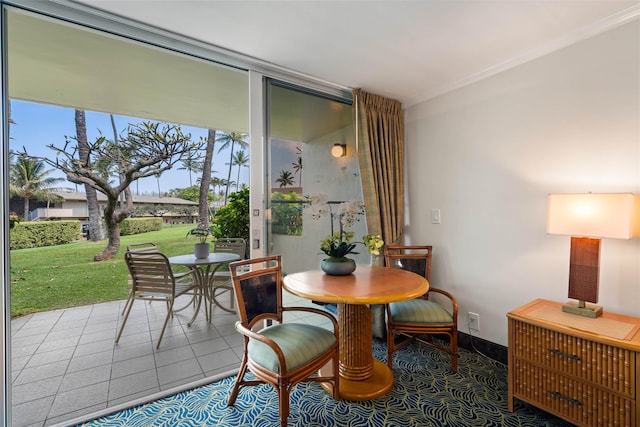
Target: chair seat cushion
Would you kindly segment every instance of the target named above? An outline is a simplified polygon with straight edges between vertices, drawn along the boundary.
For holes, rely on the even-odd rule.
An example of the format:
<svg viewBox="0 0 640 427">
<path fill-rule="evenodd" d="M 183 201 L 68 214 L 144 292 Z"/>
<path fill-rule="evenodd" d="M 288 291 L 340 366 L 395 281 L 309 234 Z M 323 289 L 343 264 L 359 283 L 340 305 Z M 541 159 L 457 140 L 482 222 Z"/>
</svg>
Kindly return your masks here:
<svg viewBox="0 0 640 427">
<path fill-rule="evenodd" d="M 420 298 L 414 299 L 390 304 L 391 315 L 394 322 L 411 323 L 453 323 L 452 315 L 440 305 L 434 302 Z"/>
<path fill-rule="evenodd" d="M 312 325 L 291 323 L 272 325 L 260 331 L 260 333 L 276 342 L 284 354 L 287 370 L 289 372 L 309 362 L 327 351 L 336 341 L 335 335 L 327 329 Z M 250 359 L 261 366 L 274 372 L 280 372 L 277 355 L 269 346 L 255 339 L 249 339 L 248 350 Z"/>
</svg>

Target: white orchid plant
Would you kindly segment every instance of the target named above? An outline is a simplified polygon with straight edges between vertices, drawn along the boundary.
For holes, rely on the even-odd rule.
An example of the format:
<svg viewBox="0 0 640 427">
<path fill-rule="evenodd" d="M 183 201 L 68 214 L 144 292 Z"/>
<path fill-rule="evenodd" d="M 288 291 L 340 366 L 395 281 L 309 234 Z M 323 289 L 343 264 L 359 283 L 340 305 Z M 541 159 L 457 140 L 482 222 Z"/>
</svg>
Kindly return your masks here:
<svg viewBox="0 0 640 427">
<path fill-rule="evenodd" d="M 330 220 L 331 232 L 320 242 L 320 250 L 335 261 L 342 261 L 346 259 L 346 255 L 351 254 L 359 254 L 353 250 L 359 242 L 353 242 L 354 235 L 354 231 L 348 231 L 355 223 L 359 221 L 359 216 L 365 214 L 365 208 L 363 203 L 358 201 L 349 201 L 340 203 L 337 207 L 335 212 L 332 211 L 332 207 L 329 203 L 326 195 L 322 194 L 305 196 L 308 202 L 307 208 L 310 212 L 314 220 L 318 220 L 326 215 L 330 215 Z M 363 243 L 367 248 L 371 254 L 379 254 L 380 249 L 384 243 L 380 235 L 375 236 L 367 235 L 363 239 Z M 335 230 L 335 220 L 337 220 L 338 230 Z"/>
</svg>

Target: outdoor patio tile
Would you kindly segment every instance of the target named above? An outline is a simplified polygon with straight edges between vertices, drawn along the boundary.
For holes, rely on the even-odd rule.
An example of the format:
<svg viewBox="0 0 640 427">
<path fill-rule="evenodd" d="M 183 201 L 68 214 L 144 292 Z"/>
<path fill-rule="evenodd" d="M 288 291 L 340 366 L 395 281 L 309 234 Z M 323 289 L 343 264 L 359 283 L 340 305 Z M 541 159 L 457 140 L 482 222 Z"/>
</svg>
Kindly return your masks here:
<svg viewBox="0 0 640 427">
<path fill-rule="evenodd" d="M 22 369 L 20 373 L 12 384 L 15 386 L 24 384 L 53 377 L 61 376 L 65 374 L 69 362 L 67 359 L 62 361 L 54 362 L 50 364 L 42 365 L 31 368 Z"/>
<path fill-rule="evenodd" d="M 81 337 L 78 344 L 81 345 L 107 340 L 114 343 L 116 335 L 116 331 L 115 326 L 111 326 L 111 328 L 99 331 L 93 331 L 89 332 L 85 331 Z"/>
<path fill-rule="evenodd" d="M 173 336 L 164 336 L 161 342 L 160 351 L 181 347 L 189 345 L 189 341 L 184 334 L 181 334 Z M 157 345 L 157 341 L 160 334 L 156 334 L 153 338 L 154 345 Z"/>
<path fill-rule="evenodd" d="M 22 370 L 27 363 L 31 356 L 15 357 L 14 357 L 12 353 L 11 364 L 11 368 L 12 372 L 18 372 Z"/>
<path fill-rule="evenodd" d="M 113 362 L 118 362 L 143 356 L 149 355 L 153 355 L 155 349 L 149 341 L 144 343 L 135 344 L 133 345 L 123 346 L 119 344 L 115 346 L 113 357 Z"/>
<path fill-rule="evenodd" d="M 178 347 L 164 350 L 161 346 L 160 351 L 156 351 L 155 356 L 155 362 L 157 367 L 168 365 L 185 360 L 194 358 L 195 355 L 192 349 L 189 345 Z"/>
<path fill-rule="evenodd" d="M 193 351 L 196 356 L 201 356 L 219 351 L 225 350 L 229 347 L 225 339 L 221 337 L 213 338 L 208 340 L 195 343 L 190 345 Z"/>
<path fill-rule="evenodd" d="M 86 324 L 86 320 L 73 320 L 71 321 L 58 322 L 49 330 L 53 332 L 62 331 L 64 331 L 69 329 L 80 328 L 84 328 Z"/>
<path fill-rule="evenodd" d="M 47 333 L 39 333 L 35 334 L 17 337 L 12 338 L 12 347 L 19 348 L 25 346 L 29 346 L 34 344 L 38 345 L 43 342 L 43 340 L 47 337 Z"/>
<path fill-rule="evenodd" d="M 62 376 L 61 376 L 44 379 L 28 383 L 22 385 L 12 386 L 12 405 L 17 405 L 23 403 L 40 399 L 49 396 L 54 396 L 56 393 L 62 380 Z"/>
<path fill-rule="evenodd" d="M 153 355 L 148 355 L 113 363 L 111 366 L 111 378 L 114 379 L 157 368 L 155 362 Z"/>
<path fill-rule="evenodd" d="M 92 310 L 92 306 L 85 306 L 83 307 L 77 307 L 73 309 L 68 309 L 64 310 L 59 319 L 59 322 L 69 322 L 81 320 L 86 321 L 91 314 Z"/>
<path fill-rule="evenodd" d="M 74 357 L 79 357 L 83 356 L 102 352 L 107 351 L 112 351 L 115 344 L 113 340 L 108 339 L 106 340 L 92 342 L 85 344 L 78 345 L 74 354 Z"/>
<path fill-rule="evenodd" d="M 145 398 L 152 394 L 159 392 L 161 390 L 158 388 L 152 388 L 154 389 L 145 390 L 132 394 L 126 396 L 113 399 L 111 397 L 107 403 L 107 407 L 111 407 L 122 404 L 131 402 L 132 401 Z"/>
<path fill-rule="evenodd" d="M 78 335 L 74 337 L 60 338 L 50 339 L 46 338 L 38 348 L 38 353 L 54 351 L 69 348 L 74 348 L 77 344 L 80 338 Z"/>
<path fill-rule="evenodd" d="M 228 347 L 232 347 L 239 346 L 243 345 L 243 337 L 240 333 L 236 333 L 231 335 L 227 335 L 223 337 L 226 342 L 227 342 L 228 346 Z"/>
<path fill-rule="evenodd" d="M 52 363 L 58 361 L 64 360 L 71 359 L 74 351 L 74 347 L 70 347 L 66 348 L 52 351 L 43 352 L 37 351 L 32 357 L 29 361 L 26 366 L 28 368 L 42 365 Z"/>
<path fill-rule="evenodd" d="M 72 390 L 90 385 L 99 383 L 110 380 L 111 377 L 112 365 L 103 365 L 96 367 L 87 369 L 71 373 L 67 373 L 64 377 L 59 392 L 63 392 Z"/>
<path fill-rule="evenodd" d="M 111 364 L 113 357 L 113 351 L 103 351 L 103 352 L 77 357 L 73 357 L 70 362 L 68 369 L 69 373 L 91 368 L 99 366 Z"/>
<path fill-rule="evenodd" d="M 198 357 L 198 361 L 204 372 L 209 372 L 223 367 L 232 366 L 239 367 L 242 359 L 231 349 L 227 349 L 214 353 L 213 353 Z"/>
<path fill-rule="evenodd" d="M 205 374 L 206 377 L 217 377 L 221 375 L 225 376 L 234 375 L 239 371 L 240 363 L 224 366 L 219 367 L 210 371 L 206 371 Z"/>
<path fill-rule="evenodd" d="M 216 325 L 216 328 L 222 336 L 235 335 L 239 335 L 239 334 L 235 328 L 235 324 L 222 324 L 220 325 Z"/>
<path fill-rule="evenodd" d="M 205 376 L 203 372 L 202 374 L 200 374 L 185 378 L 182 378 L 174 382 L 166 384 L 161 384 L 161 387 L 162 391 L 169 390 L 174 389 L 172 388 L 183 386 L 202 379 L 206 377 Z"/>
<path fill-rule="evenodd" d="M 128 323 L 120 338 L 119 343 L 116 344 L 116 347 L 125 347 L 131 345 L 137 345 L 141 343 L 149 343 L 152 339 L 150 332 L 147 330 L 143 330 L 137 331 L 133 329 L 128 330 Z M 115 344 L 115 337 L 114 342 Z"/>
<path fill-rule="evenodd" d="M 70 413 L 90 407 L 99 406 L 106 408 L 107 395 L 110 383 L 106 381 L 101 383 L 95 384 L 65 392 L 61 392 L 57 394 L 49 413 L 49 417 L 55 417 L 63 414 L 68 416 Z"/>
<path fill-rule="evenodd" d="M 11 355 L 12 359 L 16 358 L 27 357 L 31 357 L 36 351 L 40 344 L 41 343 L 27 344 L 29 345 L 16 346 L 12 341 L 11 351 Z"/>
<path fill-rule="evenodd" d="M 106 403 L 101 403 L 93 406 L 87 407 L 60 415 L 47 418 L 45 426 L 53 426 L 68 427 L 68 421 L 75 418 L 80 417 L 86 416 L 92 413 L 106 409 Z"/>
<path fill-rule="evenodd" d="M 110 382 L 108 399 L 110 400 L 132 395 L 144 390 L 148 390 L 152 393 L 160 390 L 159 386 L 158 377 L 155 369 L 150 370 L 120 378 L 114 379 Z"/>
<path fill-rule="evenodd" d="M 13 330 L 13 319 L 12 322 L 12 339 L 15 338 L 15 339 L 37 335 L 46 335 L 50 330 L 44 330 L 44 331 L 40 328 L 21 327 L 17 330 Z"/>
<path fill-rule="evenodd" d="M 42 426 L 48 414 L 55 397 L 54 395 L 34 400 L 24 403 L 16 405 L 12 405 L 12 427 L 26 427 L 34 425 Z"/>
<path fill-rule="evenodd" d="M 170 365 L 157 368 L 158 379 L 161 387 L 167 384 L 173 383 L 179 380 L 190 376 L 199 375 L 204 379 L 204 373 L 199 363 L 195 358 L 181 361 Z"/>
<path fill-rule="evenodd" d="M 47 340 L 59 339 L 71 337 L 79 337 L 83 336 L 84 328 L 80 326 L 79 327 L 62 329 L 55 329 L 49 332 L 46 337 Z"/>
<path fill-rule="evenodd" d="M 102 333 L 107 332 L 112 333 L 117 329 L 118 323 L 118 319 L 110 320 L 106 320 L 96 321 L 92 317 L 92 321 L 85 326 L 83 333 L 83 335 L 87 335 L 97 333 Z"/>
</svg>

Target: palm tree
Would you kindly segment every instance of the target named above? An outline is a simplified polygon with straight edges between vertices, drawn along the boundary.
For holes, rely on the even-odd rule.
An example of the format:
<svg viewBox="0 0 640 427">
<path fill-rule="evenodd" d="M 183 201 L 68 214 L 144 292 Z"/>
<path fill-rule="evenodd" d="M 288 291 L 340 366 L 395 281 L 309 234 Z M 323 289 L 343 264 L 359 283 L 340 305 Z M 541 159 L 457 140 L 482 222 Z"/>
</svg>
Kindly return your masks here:
<svg viewBox="0 0 640 427">
<path fill-rule="evenodd" d="M 242 166 L 247 167 L 248 167 L 249 157 L 246 155 L 244 150 L 241 150 L 234 154 L 232 161 L 232 165 L 238 167 L 236 186 L 236 191 L 238 191 L 238 187 L 240 179 L 240 171 Z"/>
<path fill-rule="evenodd" d="M 202 173 L 199 191 L 199 215 L 198 224 L 200 228 L 209 229 L 209 201 L 208 197 L 211 178 L 212 161 L 217 131 L 214 129 L 208 129 L 208 133 L 206 141 L 205 156 L 202 165 Z"/>
<path fill-rule="evenodd" d="M 299 187 L 302 187 L 302 172 L 303 168 L 302 161 L 302 157 L 298 155 L 296 162 L 293 162 L 292 165 L 294 170 L 294 174 L 298 174 L 299 178 Z"/>
<path fill-rule="evenodd" d="M 201 162 L 199 161 L 202 157 L 197 153 L 189 153 L 188 157 L 180 163 L 183 165 L 177 169 L 180 170 L 187 170 L 189 174 L 189 178 L 190 186 L 193 186 L 192 177 L 193 172 L 198 171 Z"/>
<path fill-rule="evenodd" d="M 248 148 L 248 143 L 244 140 L 247 135 L 239 132 L 231 132 L 227 133 L 222 133 L 221 136 L 216 139 L 216 141 L 222 143 L 218 150 L 218 153 L 230 147 L 230 157 L 228 174 L 224 202 L 226 206 L 229 192 L 229 188 L 231 181 L 231 173 L 233 165 L 233 161 L 234 147 L 236 143 L 242 148 Z"/>
<path fill-rule="evenodd" d="M 279 187 L 282 188 L 288 186 L 292 186 L 294 183 L 294 178 L 290 171 L 282 170 L 280 173 L 279 178 L 275 180 L 277 181 L 275 182 L 279 183 Z"/>
<path fill-rule="evenodd" d="M 24 221 L 28 221 L 29 207 L 29 203 L 30 199 L 42 200 L 48 202 L 56 200 L 59 197 L 54 193 L 55 189 L 53 186 L 64 179 L 60 178 L 48 177 L 52 170 L 45 170 L 45 162 L 24 156 L 19 156 L 16 161 L 10 165 L 10 195 L 24 198 Z"/>
<path fill-rule="evenodd" d="M 104 239 L 104 232 L 102 226 L 101 211 L 97 196 L 97 190 L 85 182 L 84 187 L 86 196 L 88 213 L 88 238 L 93 241 L 100 241 Z M 75 109 L 76 138 L 80 161 L 88 165 L 90 164 L 91 160 L 89 145 L 87 139 L 85 110 Z M 109 168 L 103 162 L 98 166 L 104 168 Z"/>
</svg>

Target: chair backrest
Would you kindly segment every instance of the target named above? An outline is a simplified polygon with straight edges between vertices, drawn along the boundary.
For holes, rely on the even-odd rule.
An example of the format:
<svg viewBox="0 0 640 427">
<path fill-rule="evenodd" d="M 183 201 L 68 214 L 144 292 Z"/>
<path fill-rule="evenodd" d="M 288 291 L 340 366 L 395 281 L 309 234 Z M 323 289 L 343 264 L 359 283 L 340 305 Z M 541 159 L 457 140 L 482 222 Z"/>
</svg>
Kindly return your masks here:
<svg viewBox="0 0 640 427">
<path fill-rule="evenodd" d="M 385 258 L 387 267 L 392 268 L 397 268 L 410 271 L 420 275 L 430 281 L 431 264 L 432 250 L 432 246 L 422 246 L 414 245 L 410 246 L 398 245 L 385 245 Z"/>
<path fill-rule="evenodd" d="M 241 260 L 246 258 L 246 243 L 244 239 L 240 238 L 217 238 L 214 244 L 214 252 L 233 253 L 239 255 Z"/>
<path fill-rule="evenodd" d="M 281 255 L 264 257 L 238 261 L 229 264 L 241 323 L 249 328 L 259 321 L 267 319 L 274 320 L 278 322 L 282 322 L 282 276 Z"/>
<path fill-rule="evenodd" d="M 173 294 L 175 287 L 175 281 L 170 264 L 166 256 L 158 252 L 147 252 L 127 251 L 125 254 L 125 260 L 132 280 L 133 292 L 153 292 L 158 293 Z"/>
<path fill-rule="evenodd" d="M 141 243 L 135 243 L 127 245 L 127 251 L 142 252 L 158 252 L 158 248 L 157 245 L 151 242 L 143 242 Z"/>
</svg>

